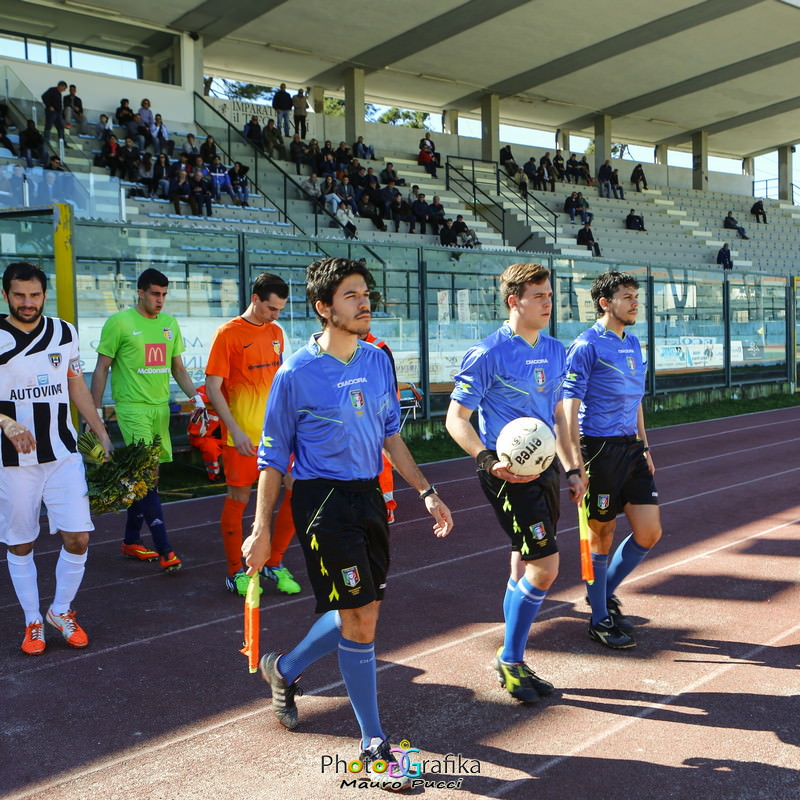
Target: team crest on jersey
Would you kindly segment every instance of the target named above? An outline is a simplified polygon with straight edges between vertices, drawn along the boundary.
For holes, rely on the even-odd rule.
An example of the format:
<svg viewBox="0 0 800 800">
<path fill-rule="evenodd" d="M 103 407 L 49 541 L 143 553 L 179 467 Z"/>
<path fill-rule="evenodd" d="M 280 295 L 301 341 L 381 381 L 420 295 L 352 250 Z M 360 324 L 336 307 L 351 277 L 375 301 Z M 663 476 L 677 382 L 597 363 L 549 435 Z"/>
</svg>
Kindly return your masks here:
<svg viewBox="0 0 800 800">
<path fill-rule="evenodd" d="M 172 341 L 173 339 L 173 333 L 171 329 L 169 328 L 163 328 L 162 331 L 164 336 L 168 341 Z"/>
<path fill-rule="evenodd" d="M 341 570 L 343 581 L 346 586 L 353 588 L 357 586 L 360 582 L 360 575 L 357 566 L 353 566 Z"/>
<path fill-rule="evenodd" d="M 597 506 L 599 510 L 603 511 L 608 509 L 610 505 L 610 494 L 599 494 L 597 500 Z"/>
<path fill-rule="evenodd" d="M 37 384 L 40 386 L 49 384 L 49 377 L 45 374 L 39 374 L 36 376 Z"/>
<path fill-rule="evenodd" d="M 627 356 L 626 359 L 627 365 L 629 369 L 633 372 L 635 371 L 635 362 L 633 357 L 631 356 Z"/>
<path fill-rule="evenodd" d="M 350 400 L 353 407 L 358 410 L 364 408 L 365 404 L 364 396 L 362 391 L 357 389 L 350 390 Z"/>
<path fill-rule="evenodd" d="M 540 386 L 544 385 L 546 380 L 545 373 L 544 369 L 540 367 L 534 369 L 534 376 L 536 383 Z"/>
<path fill-rule="evenodd" d="M 272 343 L 273 348 L 274 352 L 278 355 L 280 355 L 281 351 L 280 342 L 279 340 L 273 340 Z"/>
<path fill-rule="evenodd" d="M 61 353 L 57 352 L 47 354 L 51 364 L 54 368 L 58 368 L 60 366 L 62 359 Z"/>
<path fill-rule="evenodd" d="M 543 522 L 539 522 L 532 525 L 530 529 L 532 535 L 535 540 L 540 541 L 546 537 L 546 530 Z"/>
</svg>

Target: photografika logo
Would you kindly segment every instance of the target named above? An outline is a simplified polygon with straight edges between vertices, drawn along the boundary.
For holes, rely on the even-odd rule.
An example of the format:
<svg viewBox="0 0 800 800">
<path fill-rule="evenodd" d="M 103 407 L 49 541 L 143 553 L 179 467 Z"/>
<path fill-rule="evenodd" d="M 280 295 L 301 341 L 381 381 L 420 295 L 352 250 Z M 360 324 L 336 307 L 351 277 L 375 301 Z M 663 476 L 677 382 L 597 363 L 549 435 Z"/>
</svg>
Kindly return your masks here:
<svg viewBox="0 0 800 800">
<path fill-rule="evenodd" d="M 326 775 L 331 773 L 342 777 L 339 788 L 374 788 L 369 776 L 376 775 L 395 780 L 411 779 L 410 788 L 418 787 L 460 789 L 465 775 L 481 774 L 480 760 L 465 757 L 461 754 L 447 753 L 437 758 L 423 758 L 421 750 L 413 746 L 408 739 L 402 739 L 398 746 L 390 747 L 390 754 L 396 759 L 378 760 L 366 765 L 359 759 L 344 759 L 337 755 L 321 755 L 321 772 Z M 390 782 L 383 784 L 388 788 L 392 787 Z"/>
</svg>

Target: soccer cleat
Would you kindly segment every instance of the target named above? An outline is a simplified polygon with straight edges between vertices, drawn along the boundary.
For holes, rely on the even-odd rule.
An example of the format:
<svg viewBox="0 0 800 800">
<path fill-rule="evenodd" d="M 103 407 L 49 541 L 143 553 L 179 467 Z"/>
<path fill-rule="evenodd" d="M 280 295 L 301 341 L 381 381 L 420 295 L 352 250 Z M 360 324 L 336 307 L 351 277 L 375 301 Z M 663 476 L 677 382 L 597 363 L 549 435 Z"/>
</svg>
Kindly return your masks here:
<svg viewBox="0 0 800 800">
<path fill-rule="evenodd" d="M 47 622 L 60 631 L 68 645 L 75 648 L 81 648 L 86 647 L 89 643 L 88 636 L 76 621 L 75 617 L 76 611 L 71 609 L 64 614 L 55 614 L 51 607 L 48 611 L 46 616 Z"/>
<path fill-rule="evenodd" d="M 121 546 L 122 553 L 125 557 L 137 559 L 143 561 L 153 561 L 159 559 L 159 554 L 155 551 L 149 549 L 141 543 L 127 544 L 124 541 Z"/>
<path fill-rule="evenodd" d="M 616 595 L 612 594 L 607 599 L 607 607 L 608 613 L 612 620 L 621 631 L 627 634 L 632 634 L 635 629 L 633 622 L 626 616 L 622 613 L 621 608 L 622 603 Z M 591 605 L 588 593 L 585 598 L 587 605 Z"/>
<path fill-rule="evenodd" d="M 411 787 L 411 778 L 401 772 L 400 766 L 391 748 L 387 738 L 376 744 L 362 749 L 359 758 L 363 766 L 364 774 L 373 786 L 392 791 L 402 791 Z M 373 765 L 377 766 L 373 770 Z"/>
<path fill-rule="evenodd" d="M 182 560 L 172 551 L 171 551 L 165 555 L 161 555 L 159 558 L 160 568 L 166 573 L 171 573 L 176 572 L 182 568 Z"/>
<path fill-rule="evenodd" d="M 554 685 L 536 675 L 525 662 L 517 663 L 508 663 L 500 660 L 502 646 L 497 652 L 494 662 L 494 667 L 498 674 L 500 686 L 510 693 L 514 698 L 526 703 L 536 702 L 541 697 L 550 695 L 554 690 Z"/>
<path fill-rule="evenodd" d="M 40 655 L 45 651 L 46 647 L 43 624 L 41 620 L 29 624 L 26 628 L 25 635 L 21 647 L 22 651 L 29 655 Z"/>
<path fill-rule="evenodd" d="M 261 571 L 262 576 L 276 583 L 277 588 L 281 593 L 290 594 L 295 594 L 301 592 L 301 587 L 287 568 L 283 566 L 276 567 L 264 566 Z"/>
<path fill-rule="evenodd" d="M 265 655 L 260 659 L 259 666 L 262 677 L 270 685 L 272 693 L 272 707 L 280 723 L 290 730 L 295 728 L 298 723 L 298 713 L 294 698 L 297 693 L 302 694 L 296 679 L 292 684 L 288 684 L 278 670 L 277 663 L 282 653 L 274 652 Z"/>
<path fill-rule="evenodd" d="M 227 591 L 243 596 L 246 595 L 250 580 L 249 576 L 247 576 L 245 570 L 241 569 L 232 576 L 226 576 L 225 583 Z M 260 594 L 263 594 L 263 587 L 259 586 Z"/>
<path fill-rule="evenodd" d="M 588 630 L 589 637 L 612 649 L 625 649 L 635 647 L 635 642 L 631 635 L 622 631 L 616 626 L 610 615 L 601 620 L 595 625 L 590 622 Z"/>
</svg>

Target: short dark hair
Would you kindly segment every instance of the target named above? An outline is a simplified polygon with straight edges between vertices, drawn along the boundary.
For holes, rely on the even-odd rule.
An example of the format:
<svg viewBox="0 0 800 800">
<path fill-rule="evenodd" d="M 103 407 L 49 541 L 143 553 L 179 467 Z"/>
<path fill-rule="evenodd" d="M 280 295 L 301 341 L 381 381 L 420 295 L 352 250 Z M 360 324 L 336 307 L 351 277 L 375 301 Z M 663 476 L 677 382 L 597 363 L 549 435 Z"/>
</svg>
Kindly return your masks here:
<svg viewBox="0 0 800 800">
<path fill-rule="evenodd" d="M 145 291 L 151 286 L 167 287 L 169 284 L 169 280 L 166 275 L 154 268 L 148 268 L 141 273 L 137 281 L 137 289 Z"/>
<path fill-rule="evenodd" d="M 251 294 L 256 294 L 261 301 L 266 301 L 272 293 L 281 299 L 287 299 L 289 294 L 289 287 L 283 279 L 274 274 L 264 272 L 258 275 L 253 283 Z"/>
<path fill-rule="evenodd" d="M 620 287 L 629 287 L 639 289 L 639 282 L 637 278 L 630 274 L 621 272 L 616 270 L 611 270 L 597 277 L 592 284 L 591 289 L 591 297 L 595 305 L 595 309 L 598 316 L 602 316 L 605 312 L 599 304 L 599 299 L 604 298 L 610 300 Z"/>
<path fill-rule="evenodd" d="M 344 279 L 353 274 L 361 275 L 365 279 L 371 298 L 377 299 L 373 292 L 375 285 L 374 279 L 366 265 L 365 261 L 336 257 L 329 257 L 314 262 L 307 267 L 306 274 L 306 285 L 307 297 L 324 328 L 328 321 L 318 313 L 315 306 L 317 300 L 328 306 L 333 304 L 333 297 L 339 285 Z"/>
<path fill-rule="evenodd" d="M 542 265 L 537 263 L 518 263 L 508 266 L 500 277 L 500 286 L 501 298 L 504 309 L 508 310 L 508 298 L 513 295 L 520 299 L 525 291 L 526 286 L 530 283 L 539 284 L 550 278 L 550 271 Z"/>
<path fill-rule="evenodd" d="M 68 85 L 66 81 L 62 80 L 61 80 L 59 81 L 58 82 L 57 87 L 61 87 L 62 86 L 66 88 Z"/>
<path fill-rule="evenodd" d="M 28 262 L 17 262 L 9 265 L 4 272 L 3 277 L 3 289 L 7 294 L 11 287 L 11 282 L 14 280 L 26 281 L 31 280 L 39 280 L 42 287 L 43 292 L 47 292 L 47 276 L 42 269 Z"/>
</svg>

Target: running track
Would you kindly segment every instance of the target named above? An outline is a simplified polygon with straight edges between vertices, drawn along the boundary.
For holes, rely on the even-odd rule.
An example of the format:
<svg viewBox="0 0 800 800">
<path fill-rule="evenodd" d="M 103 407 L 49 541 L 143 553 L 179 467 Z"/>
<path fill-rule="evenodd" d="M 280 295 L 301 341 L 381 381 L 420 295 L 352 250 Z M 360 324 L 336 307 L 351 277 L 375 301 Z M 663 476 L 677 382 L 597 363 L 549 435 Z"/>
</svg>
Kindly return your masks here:
<svg viewBox="0 0 800 800">
<path fill-rule="evenodd" d="M 800 617 L 800 493 L 800 409 L 794 408 L 654 430 L 650 436 L 663 512 L 665 537 L 619 594 L 639 626 L 635 650 L 614 653 L 587 639 L 574 510 L 562 490 L 561 573 L 531 634 L 528 662 L 558 686 L 557 694 L 535 706 L 519 706 L 498 688 L 489 662 L 501 640 L 500 605 L 507 572 L 506 544 L 466 459 L 429 465 L 425 470 L 454 510 L 458 528 L 448 540 L 435 540 L 411 490 L 400 489 L 398 522 L 393 528 L 393 567 L 378 638 L 379 674 L 383 721 L 394 743 L 406 738 L 430 760 L 452 752 L 480 762 L 480 774 L 465 775 L 459 789 L 417 789 L 429 798 L 535 798 L 539 800 L 625 800 L 702 797 L 727 800 L 800 798 Z M 339 787 L 341 776 L 321 772 L 322 755 L 357 756 L 357 731 L 332 655 L 304 675 L 299 730 L 290 733 L 276 724 L 261 677 L 248 675 L 241 645 L 241 603 L 223 590 L 224 562 L 216 526 L 221 498 L 171 503 L 166 512 L 175 548 L 186 559 L 183 572 L 173 577 L 119 556 L 120 518 L 111 514 L 98 518 L 86 578 L 75 605 L 92 641 L 87 651 L 70 650 L 48 630 L 48 652 L 35 659 L 17 650 L 23 623 L 4 568 L 0 585 L 0 797 L 43 800 L 349 800 L 377 791 Z M 271 585 L 264 590 L 262 651 L 290 647 L 308 626 L 314 605 L 307 590 L 292 599 L 277 594 Z M 43 533 L 37 557 L 43 610 L 52 595 L 56 542 Z M 293 544 L 286 561 L 303 582 L 302 553 Z M 617 539 L 628 534 L 623 518 Z"/>
</svg>

